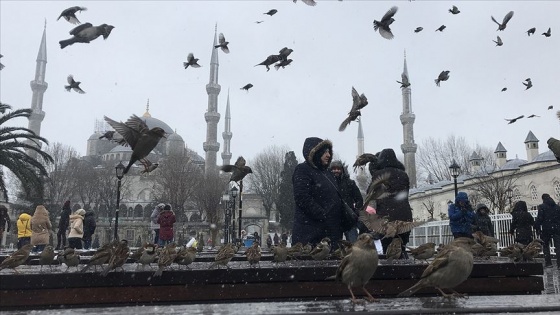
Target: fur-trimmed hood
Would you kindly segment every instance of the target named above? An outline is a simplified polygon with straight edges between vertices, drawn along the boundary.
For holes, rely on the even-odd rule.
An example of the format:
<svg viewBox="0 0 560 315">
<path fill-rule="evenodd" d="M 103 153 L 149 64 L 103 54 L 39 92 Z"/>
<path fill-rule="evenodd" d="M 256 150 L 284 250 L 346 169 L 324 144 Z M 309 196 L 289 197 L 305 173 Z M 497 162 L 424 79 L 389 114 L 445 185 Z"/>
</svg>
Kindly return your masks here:
<svg viewBox="0 0 560 315">
<path fill-rule="evenodd" d="M 316 137 L 310 137 L 305 139 L 302 152 L 306 162 L 311 166 L 316 169 L 326 169 L 320 162 L 320 158 L 327 148 L 331 154 L 331 158 L 329 161 L 329 165 L 331 161 L 333 153 L 332 146 L 332 142 L 329 140 L 324 140 L 320 138 Z"/>
</svg>

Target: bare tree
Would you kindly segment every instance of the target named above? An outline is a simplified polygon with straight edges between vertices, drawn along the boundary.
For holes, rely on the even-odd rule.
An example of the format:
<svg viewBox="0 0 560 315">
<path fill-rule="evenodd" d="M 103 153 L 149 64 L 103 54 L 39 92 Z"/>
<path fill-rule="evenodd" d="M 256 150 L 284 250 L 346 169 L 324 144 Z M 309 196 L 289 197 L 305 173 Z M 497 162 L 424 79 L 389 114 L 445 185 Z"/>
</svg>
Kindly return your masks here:
<svg viewBox="0 0 560 315">
<path fill-rule="evenodd" d="M 217 173 L 211 172 L 204 174 L 200 172 L 197 177 L 197 184 L 194 191 L 194 198 L 201 212 L 206 214 L 206 222 L 213 224 L 219 228 L 212 229 L 212 244 L 216 244 L 217 238 L 217 233 L 222 225 L 224 217 L 224 209 L 220 206 L 221 198 L 227 187 L 229 176 L 221 176 Z"/>
<path fill-rule="evenodd" d="M 178 215 L 178 221 L 186 221 L 185 208 L 187 201 L 193 197 L 195 189 L 198 184 L 197 179 L 202 171 L 200 167 L 194 163 L 192 159 L 188 154 L 181 152 L 174 152 L 165 158 L 160 167 L 154 171 L 156 184 L 158 188 L 155 196 L 156 200 L 163 201 L 170 204 Z"/>
<path fill-rule="evenodd" d="M 298 162 L 294 151 L 290 151 L 285 154 L 285 159 L 283 165 L 283 169 L 281 173 L 281 183 L 280 183 L 278 199 L 276 202 L 278 212 L 280 216 L 279 221 L 282 226 L 287 229 L 292 229 L 294 219 L 295 203 L 293 192 L 292 176 L 295 169 L 298 164 Z"/>
<path fill-rule="evenodd" d="M 423 207 L 425 208 L 430 215 L 430 219 L 428 220 L 434 220 L 435 202 L 432 197 L 433 196 L 428 196 L 430 197 L 426 197 L 422 198 L 421 202 Z"/>
<path fill-rule="evenodd" d="M 281 175 L 284 164 L 284 155 L 290 150 L 286 147 L 281 147 L 273 145 L 266 148 L 253 159 L 251 166 L 253 173 L 249 178 L 250 187 L 262 198 L 264 208 L 266 212 L 266 216 L 269 217 L 274 204 L 278 199 L 280 191 Z"/>
<path fill-rule="evenodd" d="M 508 204 L 508 200 L 506 192 L 507 189 L 515 189 L 516 185 L 515 183 L 519 176 L 516 171 L 507 170 L 509 171 L 497 171 L 484 174 L 474 177 L 475 183 L 471 189 L 483 199 L 488 201 L 490 210 L 494 214 L 496 209 L 498 213 L 504 213 Z"/>
<path fill-rule="evenodd" d="M 76 184 L 75 177 L 76 173 L 74 168 L 75 166 L 72 162 L 80 157 L 79 155 L 73 147 L 65 145 L 56 141 L 44 150 L 53 158 L 54 162 L 47 167 L 48 176 L 45 181 L 45 198 L 48 199 L 51 206 L 55 206 L 60 209 L 65 200 L 69 199 L 73 193 Z M 55 217 L 59 214 L 54 214 Z"/>
</svg>

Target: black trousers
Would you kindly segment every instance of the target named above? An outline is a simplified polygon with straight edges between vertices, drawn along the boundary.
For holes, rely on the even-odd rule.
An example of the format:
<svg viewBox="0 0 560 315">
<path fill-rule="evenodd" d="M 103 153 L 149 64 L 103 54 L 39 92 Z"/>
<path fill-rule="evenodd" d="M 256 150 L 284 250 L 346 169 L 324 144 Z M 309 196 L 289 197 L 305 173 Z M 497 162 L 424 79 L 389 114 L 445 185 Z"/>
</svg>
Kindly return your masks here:
<svg viewBox="0 0 560 315">
<path fill-rule="evenodd" d="M 64 249 L 64 248 L 66 245 L 67 239 L 66 234 L 66 230 L 61 230 L 59 229 L 57 233 L 57 245 L 56 249 Z"/>
<path fill-rule="evenodd" d="M 71 237 L 73 238 L 68 238 L 68 246 L 75 249 L 82 249 L 82 239 L 78 237 Z"/>
<path fill-rule="evenodd" d="M 558 258 L 558 252 L 560 249 L 560 233 L 553 234 L 545 233 L 543 232 L 541 236 L 542 241 L 544 242 L 543 247 L 543 252 L 545 260 L 545 264 L 549 265 L 552 264 L 551 260 L 550 245 L 550 241 L 553 240 L 555 245 L 556 253 L 556 257 L 558 266 L 560 266 L 560 261 Z"/>
</svg>

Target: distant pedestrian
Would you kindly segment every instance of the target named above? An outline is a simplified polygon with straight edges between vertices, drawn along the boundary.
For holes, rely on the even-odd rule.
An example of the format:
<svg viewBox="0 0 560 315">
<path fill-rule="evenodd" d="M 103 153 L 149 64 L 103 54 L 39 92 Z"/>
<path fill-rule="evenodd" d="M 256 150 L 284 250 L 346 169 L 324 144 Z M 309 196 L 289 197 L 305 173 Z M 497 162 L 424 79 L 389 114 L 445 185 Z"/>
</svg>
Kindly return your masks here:
<svg viewBox="0 0 560 315">
<path fill-rule="evenodd" d="M 455 239 L 460 237 L 464 237 L 473 238 L 472 234 L 473 232 L 473 226 L 475 223 L 475 214 L 473 209 L 468 199 L 468 196 L 466 192 L 458 192 L 458 193 L 455 199 L 455 203 L 450 204 L 448 208 L 448 213 L 450 224 L 451 231 Z"/>
<path fill-rule="evenodd" d="M 535 222 L 535 227 L 537 234 L 541 236 L 541 238 L 544 243 L 543 248 L 543 252 L 545 260 L 545 267 L 550 268 L 552 265 L 550 250 L 550 243 L 552 239 L 557 249 L 559 247 L 558 244 L 560 244 L 560 206 L 556 204 L 549 194 L 543 194 L 542 197 L 543 203 L 537 207 L 538 211 L 537 218 Z M 556 251 L 557 266 L 560 270 L 560 259 L 558 259 L 558 251 Z"/>
<path fill-rule="evenodd" d="M 8 215 L 8 210 L 4 205 L 0 205 L 0 244 L 2 244 L 2 242 L 4 231 L 6 232 L 10 232 L 10 226 L 11 224 L 9 214 Z"/>
<path fill-rule="evenodd" d="M 78 209 L 74 214 L 70 215 L 70 231 L 68 237 L 68 246 L 75 249 L 82 249 L 82 239 L 84 234 L 83 227 L 84 229 L 83 222 L 86 212 L 84 209 Z"/>
<path fill-rule="evenodd" d="M 481 203 L 477 205 L 476 210 L 475 225 L 474 232 L 481 231 L 485 235 L 494 237 L 494 228 L 493 224 L 489 215 L 489 209 L 485 204 Z"/>
<path fill-rule="evenodd" d="M 267 248 L 269 248 L 269 250 L 272 246 L 273 242 L 271 237 L 269 233 L 266 240 Z"/>
<path fill-rule="evenodd" d="M 259 233 L 256 230 L 253 234 L 255 242 L 259 243 L 260 245 L 261 243 L 261 241 Z"/>
<path fill-rule="evenodd" d="M 62 210 L 58 226 L 57 237 L 57 243 L 56 250 L 62 250 L 66 246 L 67 240 L 67 233 L 69 226 L 70 221 L 69 216 L 71 215 L 70 200 L 66 200 L 64 204 Z"/>
<path fill-rule="evenodd" d="M 163 246 L 172 242 L 174 238 L 173 239 L 174 234 L 173 225 L 176 221 L 175 213 L 171 210 L 171 206 L 168 204 L 164 206 L 164 207 L 158 218 L 157 223 L 160 224 L 159 241 L 159 246 Z"/>
<path fill-rule="evenodd" d="M 288 237 L 286 233 L 282 233 L 281 240 L 282 240 L 282 244 L 287 245 L 287 243 Z"/>
<path fill-rule="evenodd" d="M 526 245 L 533 241 L 533 226 L 535 222 L 534 218 L 528 211 L 527 205 L 525 201 L 517 201 L 514 206 L 512 210 L 512 220 L 509 233 L 514 236 L 515 242 L 520 243 Z"/>
<path fill-rule="evenodd" d="M 46 208 L 42 205 L 38 205 L 30 221 L 32 233 L 31 238 L 31 244 L 35 246 L 33 250 L 35 252 L 42 252 L 46 245 L 48 245 L 50 240 L 50 234 L 52 227 L 48 212 Z"/>
<path fill-rule="evenodd" d="M 83 224 L 84 226 L 84 232 L 82 240 L 83 240 L 83 248 L 86 249 L 90 249 L 92 244 L 93 234 L 94 234 L 96 229 L 96 225 L 95 214 L 93 210 L 87 210 L 85 215 Z"/>
<path fill-rule="evenodd" d="M 23 212 L 19 217 L 17 221 L 18 240 L 17 247 L 19 249 L 21 249 L 24 245 L 32 243 L 31 242 L 31 238 L 32 232 L 30 223 L 31 217 L 28 213 Z"/>
<path fill-rule="evenodd" d="M 154 244 L 158 244 L 159 242 L 160 224 L 158 223 L 158 219 L 159 215 L 165 206 L 165 204 L 161 203 L 156 206 L 152 212 L 151 216 L 150 227 L 152 230 L 154 234 Z"/>
<path fill-rule="evenodd" d="M 274 236 L 273 241 L 274 239 L 274 245 L 277 246 L 279 245 L 280 241 L 280 239 L 277 233 L 275 233 Z"/>
</svg>

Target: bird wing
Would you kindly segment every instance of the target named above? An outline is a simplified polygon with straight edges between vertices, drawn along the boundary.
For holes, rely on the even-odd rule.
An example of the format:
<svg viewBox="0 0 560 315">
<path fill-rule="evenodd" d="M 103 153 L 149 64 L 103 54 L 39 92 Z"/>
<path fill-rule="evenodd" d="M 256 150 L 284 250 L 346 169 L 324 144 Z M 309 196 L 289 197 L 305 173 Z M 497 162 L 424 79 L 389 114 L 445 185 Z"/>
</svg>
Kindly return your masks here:
<svg viewBox="0 0 560 315">
<path fill-rule="evenodd" d="M 504 18 L 502 23 L 503 25 L 507 24 L 512 17 L 513 17 L 514 13 L 514 11 L 509 11 L 511 12 L 508 12 Z"/>
<path fill-rule="evenodd" d="M 451 252 L 455 250 L 454 246 L 444 248 L 440 253 L 438 253 L 436 257 L 424 271 L 422 275 L 421 274 L 421 278 L 424 278 L 430 275 L 436 271 L 436 270 L 440 269 L 448 264 L 449 260 L 449 256 Z"/>
<path fill-rule="evenodd" d="M 122 136 L 124 141 L 118 141 L 119 144 L 124 145 L 129 145 L 133 150 L 136 145 L 141 134 L 138 130 L 132 128 L 124 123 L 115 121 L 105 116 L 104 117 L 105 121 L 112 127 Z"/>
<path fill-rule="evenodd" d="M 391 31 L 389 27 L 387 27 L 387 31 L 384 27 L 380 27 L 378 30 L 380 35 L 384 38 L 390 40 L 394 38 L 394 36 Z"/>
<path fill-rule="evenodd" d="M 360 211 L 359 220 L 370 230 L 381 234 L 385 234 L 387 225 L 388 219 L 387 217 L 383 217 L 379 215 L 375 214 L 370 214 L 365 211 L 361 210 L 363 211 Z"/>
<path fill-rule="evenodd" d="M 219 43 L 222 45 L 226 42 L 225 37 L 222 32 L 221 34 L 220 32 L 219 37 Z"/>
<path fill-rule="evenodd" d="M 317 4 L 316 1 L 312 0 L 302 0 L 302 2 L 310 6 L 315 6 Z"/>
<path fill-rule="evenodd" d="M 73 89 L 74 91 L 79 93 L 80 94 L 85 94 L 85 90 L 84 92 L 78 85 L 78 87 L 74 87 Z"/>
<path fill-rule="evenodd" d="M 496 24 L 501 25 L 500 23 L 496 21 L 496 19 L 492 16 L 491 15 L 491 20 L 496 23 Z"/>
<path fill-rule="evenodd" d="M 237 170 L 237 167 L 233 165 L 224 165 L 220 167 L 221 170 L 225 172 L 233 172 L 236 168 Z"/>
<path fill-rule="evenodd" d="M 397 234 L 400 234 L 411 231 L 412 229 L 425 223 L 427 223 L 425 221 L 411 222 L 407 222 L 399 221 L 397 224 Z"/>
<path fill-rule="evenodd" d="M 241 156 L 239 156 L 235 163 L 235 165 L 237 168 L 241 168 L 245 166 L 246 164 L 246 160 Z"/>
<path fill-rule="evenodd" d="M 381 23 L 385 22 L 390 19 L 395 15 L 398 10 L 398 7 L 394 6 L 388 10 L 382 18 Z"/>
<path fill-rule="evenodd" d="M 353 119 L 353 117 L 349 116 L 341 123 L 340 127 L 339 125 L 339 130 L 340 132 L 344 131 L 349 124 Z"/>
<path fill-rule="evenodd" d="M 190 64 L 191 64 L 194 58 L 194 57 L 193 53 L 189 53 L 187 58 L 187 62 Z"/>
<path fill-rule="evenodd" d="M 135 115 L 133 115 L 124 123 L 128 126 L 136 130 L 141 134 L 142 134 L 149 131 L 149 128 L 144 120 L 139 117 Z"/>
<path fill-rule="evenodd" d="M 407 75 L 404 73 L 402 73 L 401 75 L 402 81 L 401 85 L 402 84 L 408 85 L 409 84 L 409 80 Z"/>
<path fill-rule="evenodd" d="M 79 33 L 84 30 L 88 28 L 93 27 L 93 25 L 92 24 L 88 22 L 80 25 L 76 27 L 69 32 L 70 35 L 78 36 Z"/>
<path fill-rule="evenodd" d="M 69 75 L 67 78 L 67 82 L 71 85 L 75 83 L 74 78 L 73 80 L 73 75 Z"/>
<path fill-rule="evenodd" d="M 360 98 L 359 94 L 353 86 L 351 92 L 353 103 L 352 102 L 351 112 L 359 109 Z"/>
<path fill-rule="evenodd" d="M 353 165 L 354 168 L 358 168 L 357 167 L 366 165 L 367 163 L 375 161 L 377 158 L 374 154 L 368 153 L 364 153 L 358 157 Z"/>
</svg>

